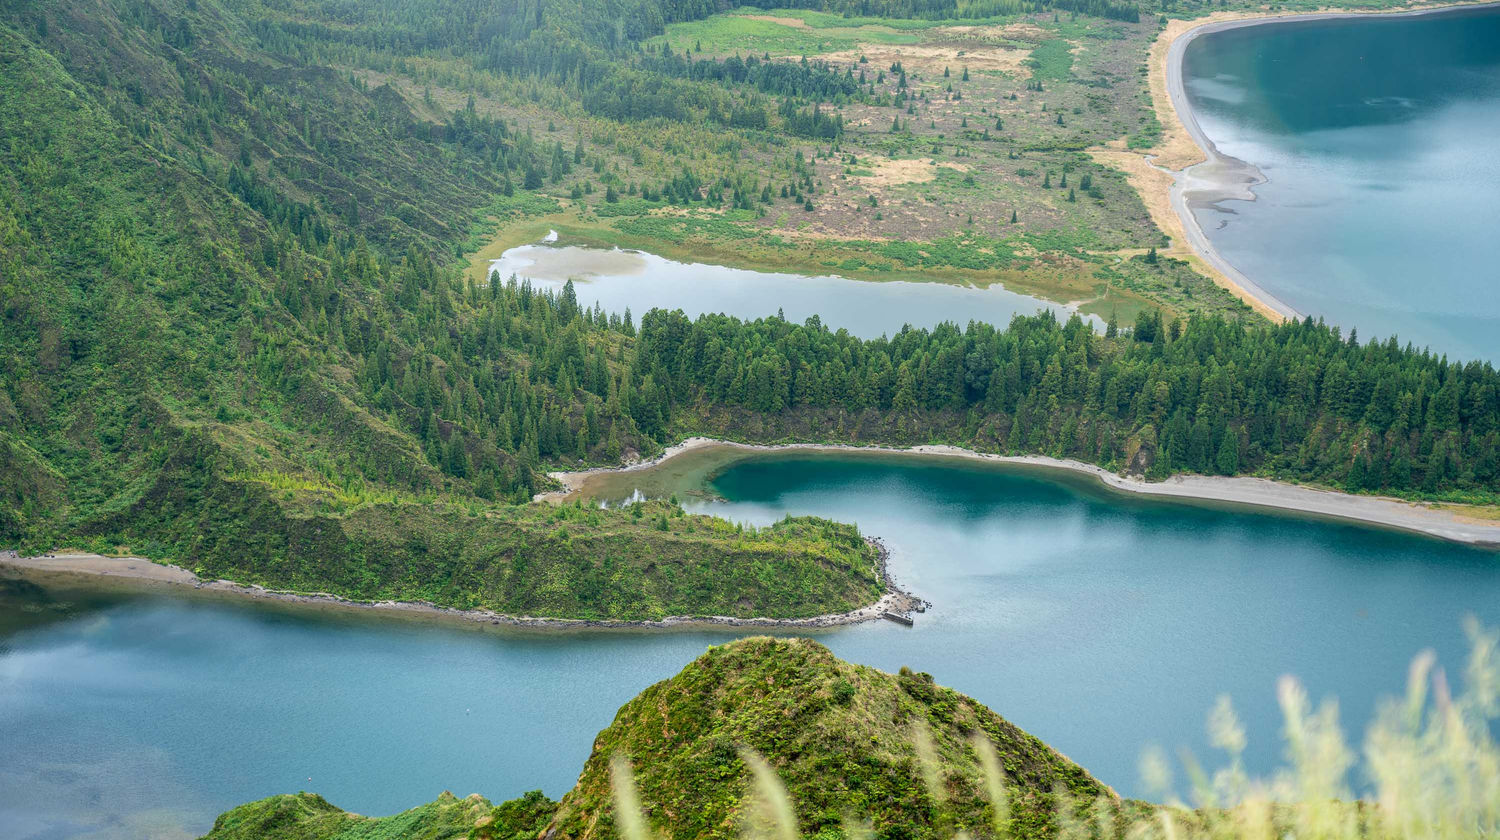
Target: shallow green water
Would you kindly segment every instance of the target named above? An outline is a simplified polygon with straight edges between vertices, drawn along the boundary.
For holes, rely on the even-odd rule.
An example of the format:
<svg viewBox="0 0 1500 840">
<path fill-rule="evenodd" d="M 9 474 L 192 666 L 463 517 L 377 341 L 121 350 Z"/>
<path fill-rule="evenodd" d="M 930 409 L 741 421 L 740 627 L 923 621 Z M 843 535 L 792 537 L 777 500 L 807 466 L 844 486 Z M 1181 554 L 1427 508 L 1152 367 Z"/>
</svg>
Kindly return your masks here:
<svg viewBox="0 0 1500 840">
<path fill-rule="evenodd" d="M 1195 211 L 1202 226 L 1223 256 L 1257 283 L 1299 310 L 1357 330 L 1363 338 L 1393 335 L 1462 358 L 1500 359 L 1500 160 L 1494 150 L 1500 131 L 1500 8 L 1400 17 L 1381 16 L 1254 26 L 1203 35 L 1188 46 L 1182 64 L 1187 93 L 1204 131 L 1222 152 L 1255 165 L 1268 179 L 1253 202 L 1229 201 Z"/>
<path fill-rule="evenodd" d="M 1409 657 L 1433 645 L 1453 672 L 1466 650 L 1459 622 L 1466 611 L 1500 624 L 1500 555 L 1409 536 L 1332 524 L 1106 496 L 1086 484 L 972 462 L 883 456 L 771 454 L 734 462 L 713 481 L 724 501 L 692 503 L 711 512 L 762 524 L 789 513 L 815 513 L 858 522 L 890 545 L 895 576 L 935 606 L 910 629 L 880 622 L 816 635 L 842 657 L 892 670 L 907 664 L 986 702 L 1127 793 L 1143 794 L 1135 768 L 1143 745 L 1203 747 L 1202 722 L 1220 691 L 1234 695 L 1250 726 L 1252 769 L 1264 771 L 1279 757 L 1273 686 L 1283 672 L 1302 676 L 1315 699 L 1336 692 L 1356 736 L 1379 695 L 1400 691 Z M 444 789 L 504 798 L 538 786 L 558 797 L 574 782 L 594 737 L 621 704 L 650 683 L 670 675 L 727 632 L 518 634 L 327 617 L 214 602 L 122 596 L 32 615 L 28 629 L 9 628 L 0 643 L 0 837 L 191 837 L 227 806 L 277 792 L 315 790 L 360 813 L 386 814 L 431 799 Z"/>
</svg>

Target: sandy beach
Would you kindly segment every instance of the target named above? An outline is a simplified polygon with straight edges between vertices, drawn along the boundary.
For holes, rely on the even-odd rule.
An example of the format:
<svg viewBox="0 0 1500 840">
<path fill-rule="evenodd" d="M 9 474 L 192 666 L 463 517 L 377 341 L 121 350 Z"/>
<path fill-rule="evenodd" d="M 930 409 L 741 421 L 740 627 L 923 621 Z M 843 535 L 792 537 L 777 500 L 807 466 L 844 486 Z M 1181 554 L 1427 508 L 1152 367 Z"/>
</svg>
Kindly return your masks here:
<svg viewBox="0 0 1500 840">
<path fill-rule="evenodd" d="M 1265 176 L 1251 163 L 1221 153 L 1200 128 L 1187 99 L 1181 68 L 1186 49 L 1199 36 L 1227 29 L 1285 22 L 1298 22 L 1379 15 L 1402 16 L 1429 14 L 1459 8 L 1499 5 L 1491 0 L 1484 0 L 1376 11 L 1344 10 L 1309 13 L 1218 12 L 1193 20 L 1172 19 L 1162 30 L 1150 51 L 1148 83 L 1162 135 L 1155 147 L 1140 154 L 1119 148 L 1093 150 L 1095 158 L 1123 169 L 1143 199 L 1155 223 L 1173 240 L 1164 254 L 1185 260 L 1274 322 L 1298 318 L 1303 315 L 1243 274 L 1219 254 L 1191 211 L 1227 200 L 1255 200 L 1254 187 L 1266 182 Z"/>
<path fill-rule="evenodd" d="M 665 450 L 659 457 L 620 468 L 551 473 L 564 489 L 536 496 L 538 500 L 559 500 L 585 490 L 592 477 L 649 469 L 682 454 L 709 447 L 724 447 L 753 452 L 793 451 L 864 452 L 920 457 L 947 457 L 1062 471 L 1093 477 L 1111 491 L 1189 502 L 1223 504 L 1315 516 L 1416 533 L 1460 543 L 1500 549 L 1500 522 L 1466 518 L 1450 511 L 1387 497 L 1355 495 L 1250 477 L 1178 476 L 1159 483 L 1119 475 L 1092 464 L 1043 456 L 1003 456 L 943 445 L 926 445 L 906 449 L 815 444 L 754 445 L 695 436 Z"/>
<path fill-rule="evenodd" d="M 204 580 L 185 568 L 137 557 L 116 557 L 83 552 L 22 556 L 13 551 L 0 552 L 0 569 L 12 571 L 24 577 L 62 578 L 77 583 L 114 579 L 149 588 L 163 587 L 212 595 L 237 596 L 311 608 L 385 612 L 389 614 L 507 627 L 547 630 L 616 629 L 698 629 L 710 627 L 804 629 L 830 628 L 881 619 L 886 612 L 904 615 L 925 610 L 927 603 L 900 588 L 890 577 L 887 568 L 888 550 L 877 539 L 869 540 L 879 551 L 879 570 L 887 590 L 877 601 L 850 612 L 796 619 L 720 616 L 671 616 L 658 620 L 625 621 L 570 619 L 507 615 L 485 610 L 461 610 L 419 601 L 360 601 L 326 593 L 305 593 L 274 590 L 227 580 Z"/>
</svg>

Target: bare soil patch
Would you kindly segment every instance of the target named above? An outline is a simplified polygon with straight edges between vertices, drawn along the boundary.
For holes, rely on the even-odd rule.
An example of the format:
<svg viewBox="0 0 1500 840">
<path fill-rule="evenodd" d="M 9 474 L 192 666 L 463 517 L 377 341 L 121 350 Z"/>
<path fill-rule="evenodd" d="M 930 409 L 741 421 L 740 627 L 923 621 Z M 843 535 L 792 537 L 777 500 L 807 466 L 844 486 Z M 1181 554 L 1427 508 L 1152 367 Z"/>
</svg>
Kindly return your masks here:
<svg viewBox="0 0 1500 840">
<path fill-rule="evenodd" d="M 935 29 L 928 33 L 923 43 L 910 45 L 862 44 L 856 49 L 824 54 L 823 58 L 831 62 L 856 62 L 862 54 L 877 68 L 900 62 L 910 71 L 925 75 L 940 75 L 946 67 L 956 73 L 965 66 L 972 71 L 997 71 L 1029 75 L 1029 69 L 1024 64 L 1031 50 L 1004 45 L 993 41 L 1011 40 L 1002 27 L 960 26 Z"/>
<path fill-rule="evenodd" d="M 743 17 L 747 19 L 774 23 L 798 29 L 809 29 L 811 28 L 807 22 L 799 18 L 781 17 L 773 15 L 744 15 Z"/>
<path fill-rule="evenodd" d="M 870 175 L 852 176 L 859 179 L 868 186 L 880 188 L 912 183 L 920 183 L 936 179 L 938 168 L 945 168 L 961 171 L 968 171 L 968 167 L 961 164 L 946 162 L 936 165 L 933 158 L 909 159 L 890 159 L 876 160 L 867 158 L 861 163 L 874 171 Z"/>
</svg>

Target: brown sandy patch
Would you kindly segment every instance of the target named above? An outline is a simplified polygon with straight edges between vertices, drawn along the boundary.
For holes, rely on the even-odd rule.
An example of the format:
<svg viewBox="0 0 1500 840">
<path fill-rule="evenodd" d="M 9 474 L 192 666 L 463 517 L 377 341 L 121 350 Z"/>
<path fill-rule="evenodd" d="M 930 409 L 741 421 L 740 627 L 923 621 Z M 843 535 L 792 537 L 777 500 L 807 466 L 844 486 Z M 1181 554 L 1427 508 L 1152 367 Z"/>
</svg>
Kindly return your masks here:
<svg viewBox="0 0 1500 840">
<path fill-rule="evenodd" d="M 947 168 L 959 171 L 968 171 L 968 167 L 962 164 L 947 162 L 935 165 L 933 158 L 909 159 L 891 159 L 875 160 L 867 158 L 861 163 L 873 170 L 871 175 L 853 176 L 868 186 L 880 188 L 912 183 L 920 183 L 936 179 L 938 168 Z"/>
<path fill-rule="evenodd" d="M 811 28 L 807 22 L 799 18 L 781 17 L 773 15 L 742 15 L 746 19 L 762 21 L 774 23 L 798 29 L 809 29 Z"/>
<path fill-rule="evenodd" d="M 651 209 L 648 215 L 669 216 L 695 216 L 707 214 L 716 215 L 723 215 L 725 211 L 722 207 L 703 206 L 699 207 L 692 207 L 670 205 Z"/>
<path fill-rule="evenodd" d="M 1000 34 L 1011 39 L 1037 42 L 1047 39 L 1050 35 L 1046 30 L 1035 24 L 1023 22 L 1010 24 L 1000 29 Z"/>
<path fill-rule="evenodd" d="M 1010 47 L 978 40 L 981 36 L 980 27 L 972 27 L 970 32 L 958 33 L 975 39 L 951 43 L 929 43 L 909 45 L 862 44 L 856 49 L 823 54 L 822 59 L 831 62 L 857 62 L 861 55 L 865 56 L 873 66 L 880 67 L 899 62 L 910 70 L 923 74 L 939 75 L 945 67 L 957 72 L 966 65 L 971 71 L 998 71 L 1010 73 L 1024 73 L 1029 77 L 1029 69 L 1023 64 L 1030 55 L 1030 50 Z M 939 39 L 945 31 L 958 30 L 957 26 L 933 31 L 932 36 Z"/>
<path fill-rule="evenodd" d="M 1283 316 L 1264 302 L 1247 291 L 1205 260 L 1190 246 L 1183 222 L 1172 206 L 1171 191 L 1174 181 L 1172 174 L 1152 165 L 1143 152 L 1124 149 L 1122 140 L 1108 148 L 1092 148 L 1087 151 L 1095 161 L 1123 172 L 1132 188 L 1139 194 L 1155 225 L 1170 238 L 1170 246 L 1159 251 L 1162 255 L 1187 261 L 1195 270 L 1249 305 L 1258 313 L 1274 322 L 1284 321 Z M 1188 143 L 1197 149 L 1189 138 Z"/>
<path fill-rule="evenodd" d="M 809 223 L 807 227 L 798 229 L 781 229 L 781 231 L 792 238 L 798 238 L 825 241 L 852 242 L 863 242 L 872 241 L 881 242 L 890 241 L 890 237 L 877 234 L 852 234 L 827 229 L 821 226 L 817 221 Z"/>
<path fill-rule="evenodd" d="M 0 561 L 19 568 L 56 573 L 87 574 L 183 584 L 197 582 L 198 578 L 192 572 L 174 565 L 159 564 L 147 559 L 136 557 L 112 557 L 89 553 L 61 553 L 22 558 L 12 552 L 0 557 Z"/>
</svg>

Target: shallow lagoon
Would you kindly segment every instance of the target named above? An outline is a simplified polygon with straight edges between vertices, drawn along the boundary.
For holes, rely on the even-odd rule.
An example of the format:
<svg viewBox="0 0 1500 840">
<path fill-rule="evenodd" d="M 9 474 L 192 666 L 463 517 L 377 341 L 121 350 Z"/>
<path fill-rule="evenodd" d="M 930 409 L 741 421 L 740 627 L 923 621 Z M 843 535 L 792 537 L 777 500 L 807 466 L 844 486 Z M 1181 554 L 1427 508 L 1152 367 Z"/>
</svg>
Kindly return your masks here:
<svg viewBox="0 0 1500 840">
<path fill-rule="evenodd" d="M 973 320 L 1006 326 L 1014 315 L 1033 315 L 1045 309 L 1064 321 L 1074 309 L 1012 292 L 999 286 L 980 288 L 934 282 L 860 281 L 834 276 L 809 276 L 760 272 L 713 265 L 680 263 L 644 252 L 536 244 L 512 248 L 490 266 L 503 280 L 515 275 L 547 288 L 559 289 L 572 278 L 580 304 L 591 307 L 597 302 L 606 312 L 632 311 L 637 318 L 652 308 L 682 309 L 688 317 L 722 313 L 749 320 L 783 313 L 787 319 L 799 323 L 815 315 L 833 330 L 844 329 L 864 339 L 896 334 L 905 325 L 929 329 L 945 321 L 963 326 Z M 1084 316 L 1102 330 L 1104 323 L 1096 316 Z"/>
</svg>

